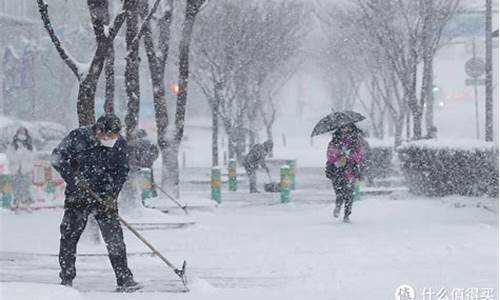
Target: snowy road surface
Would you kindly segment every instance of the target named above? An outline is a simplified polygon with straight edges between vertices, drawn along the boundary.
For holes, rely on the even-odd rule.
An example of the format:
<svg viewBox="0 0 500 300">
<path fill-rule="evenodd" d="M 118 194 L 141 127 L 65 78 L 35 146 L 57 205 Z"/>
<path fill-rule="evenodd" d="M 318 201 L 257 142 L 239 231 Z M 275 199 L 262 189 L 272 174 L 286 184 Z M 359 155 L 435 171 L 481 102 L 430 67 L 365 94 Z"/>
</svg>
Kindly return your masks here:
<svg viewBox="0 0 500 300">
<path fill-rule="evenodd" d="M 494 288 L 498 300 L 498 237 L 498 214 L 472 204 L 479 202 L 486 203 L 494 200 L 453 197 L 438 199 L 421 198 L 403 193 L 387 196 L 372 197 L 366 196 L 354 205 L 352 224 L 344 224 L 332 217 L 332 196 L 327 188 L 298 190 L 293 195 L 295 203 L 281 206 L 278 194 L 247 195 L 244 191 L 231 194 L 225 192 L 222 205 L 211 211 L 192 211 L 188 218 L 197 220 L 195 225 L 176 229 L 140 231 L 179 267 L 184 259 L 188 261 L 188 271 L 194 280 L 191 293 L 179 293 L 182 287 L 176 277 L 158 258 L 150 256 L 146 248 L 127 232 L 125 236 L 129 254 L 129 264 L 137 280 L 146 286 L 141 294 L 114 294 L 114 276 L 102 245 L 95 245 L 88 236 L 82 237 L 77 262 L 77 277 L 73 285 L 80 292 L 66 298 L 101 300 L 106 299 L 383 299 L 393 299 L 396 288 L 402 284 L 408 284 L 415 288 L 419 297 L 424 288 L 447 289 L 450 294 L 453 288 Z M 19 300 L 27 290 L 35 293 L 48 287 L 32 283 L 57 284 L 59 280 L 57 256 L 59 235 L 58 230 L 62 210 L 17 214 L 3 211 L 1 217 L 0 278 L 3 296 L 18 295 Z M 181 218 L 180 213 L 172 217 L 166 214 L 164 218 Z M 59 286 L 47 286 L 60 291 Z M 185 194 L 185 200 L 189 201 L 189 194 Z"/>
</svg>

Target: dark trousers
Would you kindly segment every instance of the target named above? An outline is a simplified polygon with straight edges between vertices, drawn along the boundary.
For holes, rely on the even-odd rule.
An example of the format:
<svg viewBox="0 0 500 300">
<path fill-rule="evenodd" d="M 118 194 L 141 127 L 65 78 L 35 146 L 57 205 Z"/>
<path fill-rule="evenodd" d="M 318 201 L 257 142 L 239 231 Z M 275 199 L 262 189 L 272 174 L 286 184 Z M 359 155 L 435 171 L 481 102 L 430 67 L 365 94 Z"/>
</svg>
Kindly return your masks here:
<svg viewBox="0 0 500 300">
<path fill-rule="evenodd" d="M 347 217 L 351 214 L 352 210 L 353 200 L 353 185 L 351 181 L 346 179 L 339 179 L 333 181 L 333 186 L 336 196 L 336 206 L 341 207 L 344 203 L 344 216 Z"/>
<path fill-rule="evenodd" d="M 150 168 L 151 170 L 151 185 L 152 197 L 157 197 L 158 195 L 157 189 L 156 186 L 154 173 L 152 165 Z"/>
<path fill-rule="evenodd" d="M 250 193 L 254 193 L 258 192 L 257 185 L 257 175 L 256 173 L 257 169 L 245 165 L 244 167 L 249 178 L 249 187 Z"/>
<path fill-rule="evenodd" d="M 95 218 L 98 224 L 107 248 L 110 261 L 116 275 L 117 285 L 122 285 L 124 282 L 134 278 L 127 264 L 126 247 L 123 238 L 123 234 L 117 214 L 107 213 L 103 212 L 98 209 L 96 210 L 89 205 L 83 208 L 79 207 L 70 207 L 65 209 L 64 214 L 60 228 L 61 235 L 60 244 L 59 261 L 61 269 L 60 276 L 62 280 L 72 280 L 76 275 L 75 263 L 76 257 L 77 244 L 86 225 L 90 213 L 95 210 Z"/>
</svg>

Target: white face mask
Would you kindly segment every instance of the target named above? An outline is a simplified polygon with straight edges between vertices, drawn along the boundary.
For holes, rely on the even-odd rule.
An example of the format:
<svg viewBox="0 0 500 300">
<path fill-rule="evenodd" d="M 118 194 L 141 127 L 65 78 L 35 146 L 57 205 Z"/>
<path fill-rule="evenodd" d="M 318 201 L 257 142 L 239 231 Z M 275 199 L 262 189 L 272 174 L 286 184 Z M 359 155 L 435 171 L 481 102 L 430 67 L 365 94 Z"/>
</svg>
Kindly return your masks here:
<svg viewBox="0 0 500 300">
<path fill-rule="evenodd" d="M 117 138 L 114 139 L 102 140 L 100 140 L 100 142 L 101 144 L 106 147 L 112 148 L 115 144 L 117 140 Z"/>
<path fill-rule="evenodd" d="M 22 141 L 26 140 L 27 138 L 28 137 L 24 134 L 18 134 L 17 138 Z"/>
</svg>

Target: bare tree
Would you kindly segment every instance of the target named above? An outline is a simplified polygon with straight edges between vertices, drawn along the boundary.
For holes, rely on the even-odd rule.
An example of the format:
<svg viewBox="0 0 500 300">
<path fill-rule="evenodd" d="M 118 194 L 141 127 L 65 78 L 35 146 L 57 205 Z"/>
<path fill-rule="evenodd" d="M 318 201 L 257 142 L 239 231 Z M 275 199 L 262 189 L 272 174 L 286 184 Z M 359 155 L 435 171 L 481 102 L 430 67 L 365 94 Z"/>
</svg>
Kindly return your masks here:
<svg viewBox="0 0 500 300">
<path fill-rule="evenodd" d="M 216 119 L 215 114 L 219 115 L 222 124 L 229 138 L 228 145 L 230 159 L 236 157 L 238 140 L 244 139 L 243 129 L 246 106 L 243 100 L 238 93 L 237 81 L 242 79 L 242 72 L 250 63 L 246 50 L 247 44 L 254 36 L 255 32 L 252 27 L 252 19 L 257 8 L 243 2 L 241 6 L 226 1 L 215 4 L 210 3 L 199 18 L 199 24 L 193 49 L 195 60 L 194 78 L 206 96 L 212 109 L 213 122 L 215 125 Z"/>
<path fill-rule="evenodd" d="M 165 3 L 162 3 L 158 12 L 159 16 L 147 22 L 145 27 L 144 40 L 144 47 L 146 51 L 152 85 L 153 99 L 157 132 L 157 142 L 163 158 L 167 150 L 167 129 L 169 121 L 166 96 L 165 75 L 166 65 L 168 56 L 170 41 L 170 28 L 172 21 L 174 8 L 173 4 L 173 0 L 169 0 Z M 146 14 L 148 10 L 148 0 L 141 0 L 141 15 L 143 19 L 146 18 Z M 157 41 L 155 41 L 154 31 L 158 31 L 157 37 Z"/>
<path fill-rule="evenodd" d="M 363 13 L 363 27 L 374 36 L 385 54 L 404 91 L 404 97 L 412 114 L 413 120 L 413 138 L 418 139 L 422 137 L 422 122 L 423 110 L 426 99 L 432 92 L 432 62 L 441 37 L 443 28 L 458 8 L 459 0 L 423 0 L 415 1 L 395 0 L 387 1 L 369 0 L 365 1 L 360 0 L 356 1 Z M 423 59 L 424 69 L 422 76 L 422 92 L 419 100 L 417 96 L 417 66 Z"/>
<path fill-rule="evenodd" d="M 78 80 L 79 88 L 77 103 L 77 108 L 79 123 L 80 126 L 92 124 L 95 120 L 95 96 L 98 80 L 102 71 L 107 55 L 120 28 L 125 20 L 126 14 L 123 10 L 114 18 L 113 22 L 109 22 L 108 1 L 87 0 L 88 5 L 97 45 L 93 58 L 89 64 L 82 64 L 76 61 L 67 51 L 63 46 L 51 23 L 48 11 L 48 4 L 42 0 L 37 0 L 39 10 L 44 26 L 52 41 L 59 55 Z M 111 23 L 110 26 L 105 29 L 105 25 Z"/>
<path fill-rule="evenodd" d="M 251 134 L 256 132 L 260 129 L 258 117 L 263 117 L 262 112 L 263 96 L 274 96 L 298 69 L 302 62 L 301 53 L 301 44 L 306 34 L 309 13 L 304 5 L 298 2 L 290 1 L 278 3 L 267 2 L 261 8 L 262 20 L 257 29 L 263 33 L 255 43 L 261 47 L 255 47 L 253 63 L 249 67 L 246 73 L 247 77 L 246 88 L 251 94 L 247 95 L 250 106 L 247 114 Z M 268 122 L 275 118 L 271 117 L 264 121 L 268 138 L 272 140 L 272 126 L 275 122 Z M 250 145 L 255 141 L 255 137 L 251 135 Z M 277 107 L 271 106 L 271 111 Z"/>
<path fill-rule="evenodd" d="M 366 114 L 371 125 L 371 131 L 375 137 L 380 138 L 384 136 L 385 115 L 387 110 L 385 103 L 382 99 L 385 95 L 380 92 L 379 86 L 380 72 L 384 67 L 380 57 L 377 52 L 378 48 L 374 46 L 373 39 L 360 28 L 359 22 L 360 14 L 355 11 L 338 7 L 334 5 L 324 5 L 318 1 L 317 15 L 326 38 L 324 50 L 320 52 L 319 65 L 332 88 L 333 110 L 339 110 L 352 109 L 358 102 Z M 364 95 L 367 91 L 368 96 Z"/>
<path fill-rule="evenodd" d="M 274 141 L 273 128 L 277 115 L 278 111 L 276 96 L 295 74 L 302 64 L 304 60 L 299 58 L 286 64 L 269 74 L 260 91 L 257 95 L 257 105 L 260 118 L 261 118 L 266 131 L 266 139 L 269 140 Z M 273 152 L 271 152 L 270 157 L 274 156 Z"/>
<path fill-rule="evenodd" d="M 214 129 L 217 121 L 215 115 L 219 115 L 225 130 L 229 137 L 229 157 L 241 160 L 245 149 L 246 136 L 250 136 L 250 145 L 257 140 L 257 133 L 261 127 L 263 103 L 263 99 L 267 100 L 269 95 L 275 95 L 274 87 L 282 84 L 281 78 L 277 79 L 279 73 L 286 73 L 281 70 L 286 63 L 296 64 L 290 60 L 298 53 L 303 35 L 305 7 L 297 2 L 267 2 L 263 4 L 224 1 L 210 6 L 200 18 L 200 29 L 197 33 L 198 38 L 194 48 L 196 59 L 195 79 L 207 98 L 212 109 Z M 267 124 L 272 127 L 276 113 L 266 116 Z M 215 146 L 215 133 L 212 146 Z M 269 106 L 275 109 L 276 105 Z"/>
<path fill-rule="evenodd" d="M 338 111 L 352 109 L 357 100 L 362 81 L 366 79 L 365 66 L 363 60 L 364 48 L 366 44 L 361 34 L 355 13 L 347 11 L 335 5 L 325 5 L 318 1 L 317 4 L 316 14 L 320 22 L 323 34 L 326 38 L 324 47 L 320 52 L 317 61 L 321 70 L 323 71 L 324 77 L 330 87 L 330 93 L 332 100 L 332 109 Z"/>
<path fill-rule="evenodd" d="M 139 9 L 139 0 L 125 0 L 125 8 L 127 12 L 126 41 L 126 47 L 127 53 L 125 71 L 125 88 L 128 100 L 127 103 L 127 110 L 125 118 L 126 132 L 127 139 L 131 139 L 133 132 L 137 126 L 139 117 L 140 97 L 139 64 L 140 66 L 139 49 L 139 41 L 134 39 L 138 35 Z"/>
<path fill-rule="evenodd" d="M 179 187 L 179 164 L 178 159 L 179 153 L 179 149 L 184 133 L 184 128 L 187 100 L 189 77 L 189 60 L 191 40 L 196 18 L 206 0 L 187 0 L 186 5 L 179 50 L 178 91 L 177 95 L 175 119 L 175 126 L 172 135 L 166 138 L 166 146 L 162 152 L 162 186 L 178 198 L 180 196 Z"/>
</svg>

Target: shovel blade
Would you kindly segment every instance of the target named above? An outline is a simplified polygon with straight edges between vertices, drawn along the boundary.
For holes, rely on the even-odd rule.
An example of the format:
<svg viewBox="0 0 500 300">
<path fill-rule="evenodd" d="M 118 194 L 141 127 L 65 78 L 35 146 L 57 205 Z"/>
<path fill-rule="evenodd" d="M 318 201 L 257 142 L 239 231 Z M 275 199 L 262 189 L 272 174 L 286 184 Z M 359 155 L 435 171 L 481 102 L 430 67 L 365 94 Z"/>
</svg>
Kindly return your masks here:
<svg viewBox="0 0 500 300">
<path fill-rule="evenodd" d="M 176 269 L 175 272 L 180 278 L 183 284 L 186 288 L 188 290 L 189 290 L 188 285 L 188 280 L 186 274 L 186 261 L 184 261 L 181 269 Z"/>
</svg>

